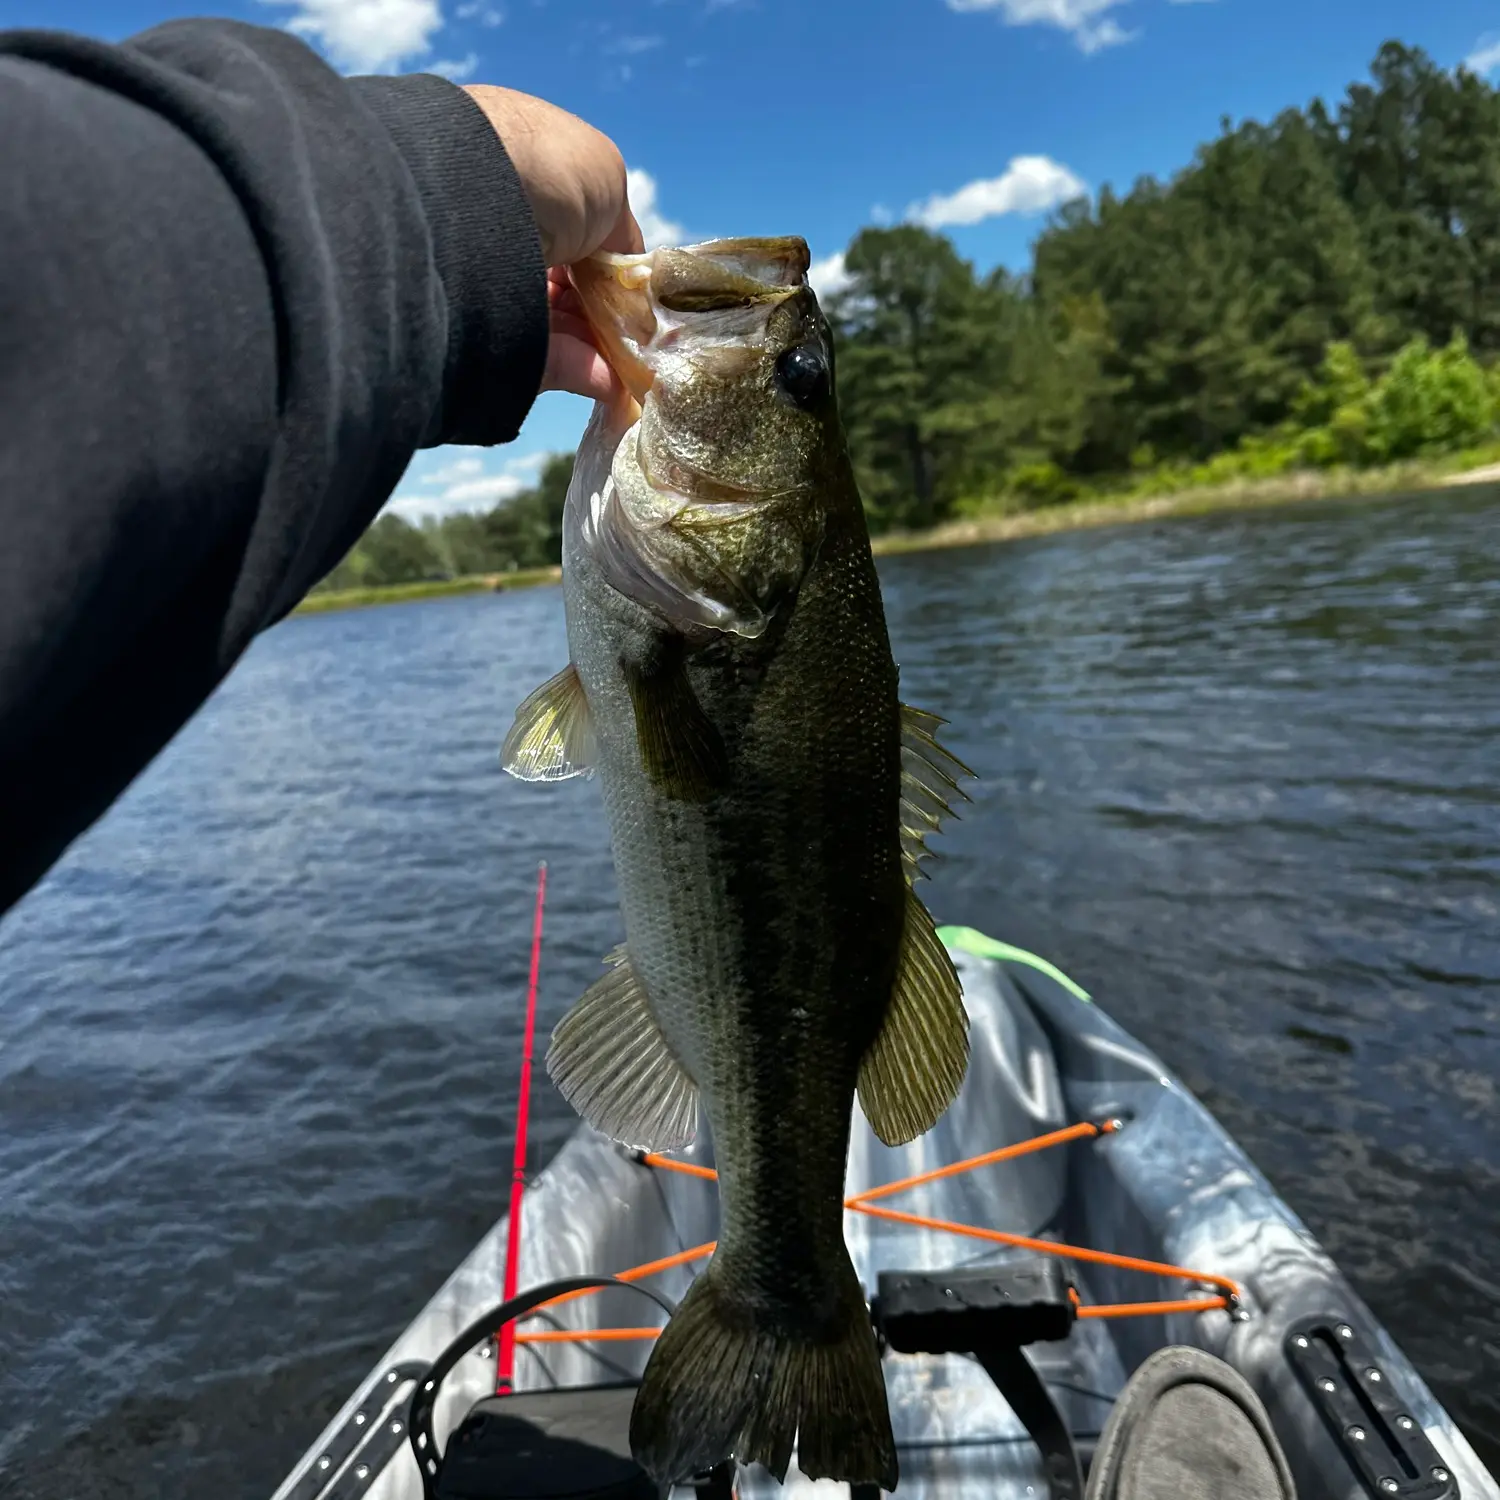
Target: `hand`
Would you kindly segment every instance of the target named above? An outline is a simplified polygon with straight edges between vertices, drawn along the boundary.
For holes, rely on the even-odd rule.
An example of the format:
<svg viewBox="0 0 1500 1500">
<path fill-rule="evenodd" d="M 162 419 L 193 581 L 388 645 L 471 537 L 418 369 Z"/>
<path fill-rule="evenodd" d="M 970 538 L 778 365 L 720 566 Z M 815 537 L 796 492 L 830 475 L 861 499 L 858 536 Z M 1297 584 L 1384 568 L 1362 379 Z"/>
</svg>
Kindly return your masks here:
<svg viewBox="0 0 1500 1500">
<path fill-rule="evenodd" d="M 496 86 L 474 85 L 465 87 L 500 136 L 533 210 L 547 266 L 551 339 L 542 389 L 561 389 L 595 399 L 608 398 L 618 381 L 596 348 L 588 325 L 563 268 L 600 248 L 634 254 L 644 249 L 641 232 L 627 201 L 625 163 L 611 139 L 570 113 L 534 97 Z"/>
<path fill-rule="evenodd" d="M 548 289 L 550 336 L 547 359 L 541 389 L 566 391 L 598 401 L 610 399 L 620 386 L 619 379 L 599 350 L 577 294 L 564 267 L 552 267 L 548 273 Z"/>
</svg>

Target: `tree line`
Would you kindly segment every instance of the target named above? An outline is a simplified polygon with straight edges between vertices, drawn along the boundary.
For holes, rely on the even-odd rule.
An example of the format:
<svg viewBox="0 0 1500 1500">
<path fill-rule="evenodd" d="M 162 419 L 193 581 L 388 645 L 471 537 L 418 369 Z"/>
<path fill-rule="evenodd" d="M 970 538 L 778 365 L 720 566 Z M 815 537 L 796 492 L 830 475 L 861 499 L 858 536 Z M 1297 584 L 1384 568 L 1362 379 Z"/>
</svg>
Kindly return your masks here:
<svg viewBox="0 0 1500 1500">
<path fill-rule="evenodd" d="M 847 287 L 826 307 L 835 335 L 839 400 L 872 530 L 929 526 L 955 514 L 1063 501 L 1085 493 L 1267 476 L 1298 467 L 1371 464 L 1476 447 L 1500 436 L 1500 92 L 1468 70 L 1444 71 L 1420 50 L 1390 42 L 1333 108 L 1318 100 L 1266 123 L 1230 123 L 1168 182 L 1145 176 L 1123 195 L 1109 188 L 1061 207 L 1040 233 L 1028 271 L 978 274 L 946 237 L 913 225 L 863 229 L 846 251 Z M 455 516 L 417 528 L 386 515 L 334 574 L 374 582 L 556 562 L 570 459 L 556 459 L 536 487 L 483 517 Z"/>
<path fill-rule="evenodd" d="M 1153 482 L 1265 474 L 1300 465 L 1382 462 L 1484 442 L 1496 429 L 1496 387 L 1490 372 L 1500 351 L 1500 93 L 1469 71 L 1445 72 L 1420 51 L 1390 42 L 1334 109 L 1318 101 L 1264 123 L 1230 124 L 1168 183 L 1145 176 L 1123 196 L 1111 190 L 1063 206 L 1038 238 L 1028 273 L 978 276 L 945 239 L 912 226 L 863 231 L 845 256 L 853 284 L 834 304 L 840 398 L 863 493 L 878 525 L 920 526 L 1007 495 L 1022 503 L 1043 502 L 1149 475 Z"/>
<path fill-rule="evenodd" d="M 560 561 L 563 507 L 573 468 L 573 455 L 552 455 L 544 463 L 536 483 L 483 514 L 465 513 L 426 518 L 415 526 L 390 510 L 379 517 L 332 572 L 313 591 L 331 591 L 501 573 L 553 565 Z"/>
</svg>

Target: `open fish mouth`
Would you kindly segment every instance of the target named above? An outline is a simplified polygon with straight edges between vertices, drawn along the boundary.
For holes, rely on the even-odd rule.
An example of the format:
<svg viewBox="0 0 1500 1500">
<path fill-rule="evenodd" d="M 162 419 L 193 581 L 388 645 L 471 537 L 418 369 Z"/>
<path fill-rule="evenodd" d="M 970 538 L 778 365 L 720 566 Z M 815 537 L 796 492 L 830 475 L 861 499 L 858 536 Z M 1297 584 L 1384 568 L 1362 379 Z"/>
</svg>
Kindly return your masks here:
<svg viewBox="0 0 1500 1500">
<path fill-rule="evenodd" d="M 770 309 L 805 286 L 811 254 L 800 236 L 718 239 L 686 248 L 662 248 L 634 256 L 600 251 L 570 268 L 570 276 L 603 355 L 635 401 L 644 403 L 655 380 L 655 357 L 671 347 L 684 322 L 694 314 L 720 314 L 717 318 L 693 319 L 695 331 L 717 340 L 744 336 L 762 323 Z"/>
<path fill-rule="evenodd" d="M 621 382 L 615 400 L 600 404 L 586 440 L 587 464 L 577 471 L 579 541 L 618 592 L 658 612 L 681 630 L 709 629 L 758 638 L 800 582 L 822 535 L 822 516 L 807 461 L 822 432 L 778 383 L 784 357 L 824 358 L 816 300 L 806 281 L 810 253 L 801 237 L 727 239 L 633 255 L 597 253 L 569 270 L 597 344 Z"/>
</svg>

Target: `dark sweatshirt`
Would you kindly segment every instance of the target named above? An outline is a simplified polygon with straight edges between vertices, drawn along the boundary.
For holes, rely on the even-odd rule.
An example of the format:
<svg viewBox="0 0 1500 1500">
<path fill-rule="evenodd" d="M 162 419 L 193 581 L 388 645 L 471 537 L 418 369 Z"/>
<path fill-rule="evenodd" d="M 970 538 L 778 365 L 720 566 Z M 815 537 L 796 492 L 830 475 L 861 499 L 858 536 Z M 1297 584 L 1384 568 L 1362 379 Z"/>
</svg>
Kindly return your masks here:
<svg viewBox="0 0 1500 1500">
<path fill-rule="evenodd" d="M 0 32 L 0 912 L 15 902 L 192 715 L 260 631 L 283 616 L 339 559 L 379 511 L 417 448 L 443 442 L 493 444 L 512 440 L 539 387 L 548 341 L 544 267 L 536 227 L 514 168 L 482 112 L 460 89 L 434 76 L 342 79 L 288 34 L 221 20 L 168 23 L 116 47 L 56 32 Z"/>
</svg>

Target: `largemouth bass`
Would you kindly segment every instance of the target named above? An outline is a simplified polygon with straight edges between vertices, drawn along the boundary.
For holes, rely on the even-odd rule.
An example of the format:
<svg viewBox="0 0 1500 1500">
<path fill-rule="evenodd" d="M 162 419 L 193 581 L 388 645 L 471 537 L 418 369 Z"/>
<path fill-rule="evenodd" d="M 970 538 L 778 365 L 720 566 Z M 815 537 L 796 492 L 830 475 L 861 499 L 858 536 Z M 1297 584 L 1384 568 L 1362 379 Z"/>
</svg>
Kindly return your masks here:
<svg viewBox="0 0 1500 1500">
<path fill-rule="evenodd" d="M 578 454 L 565 510 L 563 574 L 571 665 L 523 702 L 502 754 L 509 771 L 545 781 L 598 770 L 608 817 L 628 942 L 555 1030 L 546 1063 L 559 1089 L 591 1125 L 633 1146 L 666 1151 L 692 1140 L 700 1107 L 713 1133 L 722 1228 L 713 1260 L 692 1286 L 650 1355 L 632 1413 L 635 1458 L 662 1483 L 682 1481 L 730 1457 L 785 1475 L 794 1447 L 805 1475 L 895 1488 L 897 1463 L 882 1372 L 865 1298 L 843 1240 L 843 1190 L 854 1096 L 882 1141 L 901 1144 L 931 1127 L 956 1095 L 968 1061 L 967 1023 L 956 973 L 911 882 L 966 769 L 936 744 L 936 717 L 902 706 L 867 529 L 835 403 L 832 338 L 807 279 L 808 249 L 801 239 L 726 240 L 628 257 L 599 254 L 572 273 L 592 325 L 627 391 L 597 406 Z"/>
</svg>

